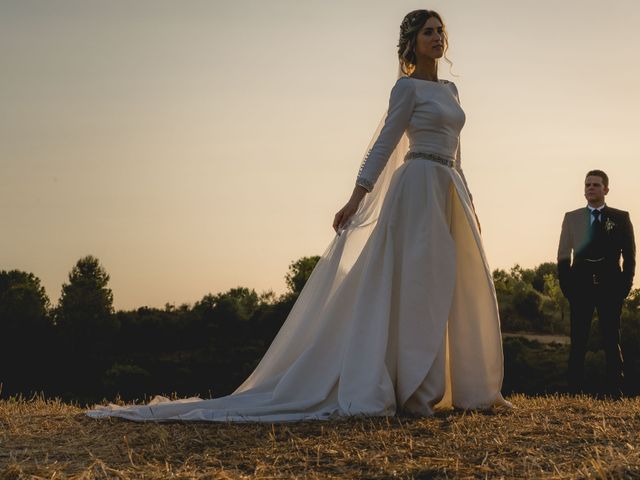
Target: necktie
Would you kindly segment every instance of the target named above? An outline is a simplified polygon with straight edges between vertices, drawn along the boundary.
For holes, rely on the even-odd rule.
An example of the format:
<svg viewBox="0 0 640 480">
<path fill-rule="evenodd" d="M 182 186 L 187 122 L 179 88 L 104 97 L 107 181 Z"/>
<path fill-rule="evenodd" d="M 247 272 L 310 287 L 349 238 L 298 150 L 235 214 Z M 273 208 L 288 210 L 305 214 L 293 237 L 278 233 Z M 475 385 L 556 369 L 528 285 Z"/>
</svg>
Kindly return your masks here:
<svg viewBox="0 0 640 480">
<path fill-rule="evenodd" d="M 593 224 L 595 227 L 599 226 L 601 222 L 600 220 L 600 216 L 601 212 L 599 210 L 595 209 L 591 212 L 594 217 Z"/>
</svg>

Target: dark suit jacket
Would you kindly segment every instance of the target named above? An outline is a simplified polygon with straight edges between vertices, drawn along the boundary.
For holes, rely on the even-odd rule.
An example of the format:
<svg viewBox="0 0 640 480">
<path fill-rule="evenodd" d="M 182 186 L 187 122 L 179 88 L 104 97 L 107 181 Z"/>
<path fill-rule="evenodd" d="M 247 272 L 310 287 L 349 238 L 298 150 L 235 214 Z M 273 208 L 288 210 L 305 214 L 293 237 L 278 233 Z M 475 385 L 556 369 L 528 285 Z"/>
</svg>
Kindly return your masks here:
<svg viewBox="0 0 640 480">
<path fill-rule="evenodd" d="M 607 266 L 613 274 L 613 286 L 623 298 L 627 296 L 632 286 L 635 269 L 635 248 L 634 233 L 628 212 L 605 206 L 602 210 L 602 220 L 604 229 L 603 240 L 603 250 Z M 579 266 L 589 254 L 591 235 L 591 214 L 587 206 L 565 214 L 562 226 L 557 258 L 560 286 L 565 296 L 569 298 L 575 291 Z M 620 263 L 621 256 L 623 261 L 621 270 Z"/>
</svg>

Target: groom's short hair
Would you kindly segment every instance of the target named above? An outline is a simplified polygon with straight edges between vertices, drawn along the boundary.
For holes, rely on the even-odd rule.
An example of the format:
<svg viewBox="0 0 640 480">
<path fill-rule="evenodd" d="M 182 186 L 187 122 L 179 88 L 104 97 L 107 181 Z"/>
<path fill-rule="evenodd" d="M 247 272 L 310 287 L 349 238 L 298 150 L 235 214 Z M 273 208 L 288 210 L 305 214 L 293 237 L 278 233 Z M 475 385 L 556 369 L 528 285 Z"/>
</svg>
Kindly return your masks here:
<svg viewBox="0 0 640 480">
<path fill-rule="evenodd" d="M 609 180 L 607 175 L 604 171 L 600 170 L 591 170 L 587 173 L 585 178 L 591 176 L 597 176 L 601 177 L 604 186 L 608 188 Z"/>
</svg>

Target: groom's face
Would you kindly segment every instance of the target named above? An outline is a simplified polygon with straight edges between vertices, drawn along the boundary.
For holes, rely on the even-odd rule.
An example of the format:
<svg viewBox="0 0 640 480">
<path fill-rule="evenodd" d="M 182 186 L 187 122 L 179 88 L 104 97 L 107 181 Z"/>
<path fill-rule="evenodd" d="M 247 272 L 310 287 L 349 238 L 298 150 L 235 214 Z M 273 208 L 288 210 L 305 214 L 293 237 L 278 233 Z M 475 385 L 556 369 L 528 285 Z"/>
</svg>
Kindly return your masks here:
<svg viewBox="0 0 640 480">
<path fill-rule="evenodd" d="M 585 197 L 590 204 L 599 204 L 604 203 L 604 199 L 609 190 L 604 184 L 602 178 L 599 176 L 587 176 L 585 180 Z"/>
</svg>

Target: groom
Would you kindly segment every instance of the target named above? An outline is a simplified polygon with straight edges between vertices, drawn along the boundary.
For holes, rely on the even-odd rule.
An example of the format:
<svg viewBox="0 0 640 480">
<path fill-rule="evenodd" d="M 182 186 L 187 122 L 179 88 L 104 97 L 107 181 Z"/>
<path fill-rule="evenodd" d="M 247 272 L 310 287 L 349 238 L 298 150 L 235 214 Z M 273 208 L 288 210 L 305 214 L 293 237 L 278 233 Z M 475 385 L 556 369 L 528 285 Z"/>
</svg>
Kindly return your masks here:
<svg viewBox="0 0 640 480">
<path fill-rule="evenodd" d="M 609 190 L 608 176 L 602 170 L 591 170 L 586 175 L 584 191 L 588 206 L 566 213 L 563 222 L 558 251 L 558 267 L 560 287 L 570 303 L 571 315 L 571 345 L 568 369 L 568 380 L 571 391 L 578 392 L 583 388 L 584 360 L 593 312 L 597 310 L 606 359 L 608 394 L 618 398 L 621 394 L 623 375 L 623 361 L 620 345 L 620 317 L 623 301 L 631 290 L 635 267 L 635 246 L 633 229 L 628 212 L 611 208 L 605 204 L 605 197 Z M 621 255 L 623 260 L 621 270 L 620 265 Z"/>
</svg>

